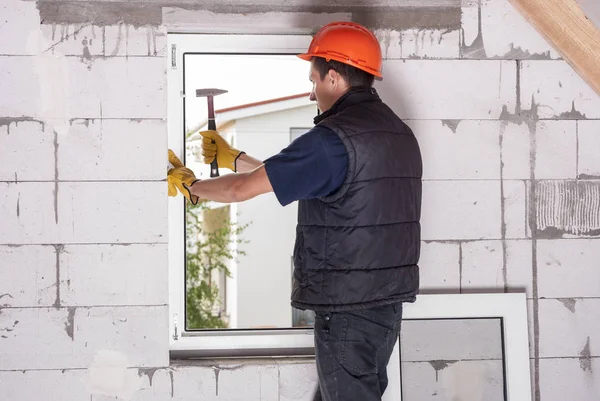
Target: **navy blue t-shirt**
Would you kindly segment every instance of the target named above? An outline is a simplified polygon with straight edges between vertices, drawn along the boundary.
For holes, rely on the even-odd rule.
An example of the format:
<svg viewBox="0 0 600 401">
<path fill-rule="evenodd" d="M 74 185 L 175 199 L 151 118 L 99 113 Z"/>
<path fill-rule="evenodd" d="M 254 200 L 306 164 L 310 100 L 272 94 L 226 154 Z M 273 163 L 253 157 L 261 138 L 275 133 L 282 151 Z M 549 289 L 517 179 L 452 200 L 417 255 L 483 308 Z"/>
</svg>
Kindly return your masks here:
<svg viewBox="0 0 600 401">
<path fill-rule="evenodd" d="M 299 137 L 279 153 L 265 160 L 265 169 L 275 194 L 281 205 L 285 206 L 295 201 L 303 199 L 310 199 L 328 195 L 336 191 L 344 181 L 346 177 L 348 162 L 347 150 L 338 135 L 328 128 L 322 127 L 315 127 Z"/>
</svg>

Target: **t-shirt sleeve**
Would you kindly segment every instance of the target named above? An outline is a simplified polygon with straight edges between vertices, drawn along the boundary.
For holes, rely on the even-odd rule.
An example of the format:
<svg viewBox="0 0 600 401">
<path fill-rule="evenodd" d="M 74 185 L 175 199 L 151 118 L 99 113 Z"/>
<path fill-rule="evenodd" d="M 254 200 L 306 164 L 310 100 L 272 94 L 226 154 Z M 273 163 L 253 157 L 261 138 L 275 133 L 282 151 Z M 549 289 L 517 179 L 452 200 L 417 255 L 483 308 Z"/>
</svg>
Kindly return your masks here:
<svg viewBox="0 0 600 401">
<path fill-rule="evenodd" d="M 327 127 L 315 127 L 299 137 L 279 153 L 265 160 L 265 169 L 274 192 L 281 205 L 285 206 L 295 201 L 303 199 L 310 199 L 328 195 L 336 191 L 345 181 L 348 164 L 348 156 L 346 148 L 339 136 Z"/>
</svg>

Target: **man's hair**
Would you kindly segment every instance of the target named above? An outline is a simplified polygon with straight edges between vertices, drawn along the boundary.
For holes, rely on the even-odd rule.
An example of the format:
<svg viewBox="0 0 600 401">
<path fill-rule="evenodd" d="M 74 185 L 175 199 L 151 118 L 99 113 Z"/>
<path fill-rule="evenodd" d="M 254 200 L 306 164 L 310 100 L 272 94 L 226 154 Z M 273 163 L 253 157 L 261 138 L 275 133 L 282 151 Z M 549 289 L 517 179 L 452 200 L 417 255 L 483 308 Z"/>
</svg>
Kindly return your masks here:
<svg viewBox="0 0 600 401">
<path fill-rule="evenodd" d="M 323 80 L 328 73 L 330 69 L 332 69 L 342 76 L 345 80 L 350 88 L 359 87 L 372 87 L 374 80 L 374 75 L 349 65 L 333 60 L 328 61 L 324 58 L 320 57 L 313 57 L 313 64 L 315 68 L 319 73 L 321 80 Z"/>
</svg>

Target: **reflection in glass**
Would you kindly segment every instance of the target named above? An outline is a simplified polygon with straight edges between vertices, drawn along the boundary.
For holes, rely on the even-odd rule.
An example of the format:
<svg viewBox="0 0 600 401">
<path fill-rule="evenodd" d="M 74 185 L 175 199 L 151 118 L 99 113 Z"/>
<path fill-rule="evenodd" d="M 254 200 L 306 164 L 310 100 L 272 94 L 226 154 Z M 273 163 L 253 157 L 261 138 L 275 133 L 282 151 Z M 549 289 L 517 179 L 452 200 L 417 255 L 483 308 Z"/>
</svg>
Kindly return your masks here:
<svg viewBox="0 0 600 401">
<path fill-rule="evenodd" d="M 453 319 L 449 320 L 404 320 L 401 335 L 401 355 L 402 401 L 504 401 L 504 373 L 501 319 Z"/>
</svg>

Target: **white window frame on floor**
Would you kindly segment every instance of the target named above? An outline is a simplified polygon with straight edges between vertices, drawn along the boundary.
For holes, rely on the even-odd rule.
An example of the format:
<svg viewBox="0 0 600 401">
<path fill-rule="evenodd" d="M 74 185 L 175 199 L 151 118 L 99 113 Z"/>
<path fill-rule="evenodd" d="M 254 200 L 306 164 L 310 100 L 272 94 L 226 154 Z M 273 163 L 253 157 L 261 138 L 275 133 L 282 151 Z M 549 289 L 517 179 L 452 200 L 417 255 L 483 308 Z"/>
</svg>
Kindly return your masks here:
<svg viewBox="0 0 600 401">
<path fill-rule="evenodd" d="M 503 356 L 505 401 L 531 401 L 531 384 L 529 354 L 529 342 L 527 312 L 527 303 L 525 293 L 495 294 L 454 294 L 418 295 L 415 304 L 404 304 L 403 315 L 403 321 L 414 320 L 476 319 L 499 319 L 501 323 L 501 333 Z M 390 384 L 383 397 L 383 401 L 402 400 L 402 381 L 393 379 L 401 376 L 399 344 L 397 342 L 388 370 Z"/>
<path fill-rule="evenodd" d="M 184 202 L 182 196 L 168 199 L 169 232 L 169 339 L 171 358 L 206 357 L 275 356 L 314 355 L 313 330 L 304 328 L 211 330 L 189 332 L 185 331 L 185 287 L 184 282 L 185 248 Z M 404 305 L 404 320 L 422 319 L 500 318 L 502 322 L 506 396 L 508 401 L 531 401 L 526 298 L 524 294 L 452 294 L 448 295 L 419 295 L 416 303 Z M 167 39 L 169 55 L 167 67 L 168 147 L 184 157 L 184 141 L 183 100 L 184 96 L 183 77 L 183 59 L 185 53 L 228 54 L 297 54 L 305 51 L 312 39 L 310 35 L 186 34 L 169 34 Z M 402 400 L 399 344 L 397 343 L 388 368 L 389 386 L 384 396 L 384 401 Z"/>
</svg>

